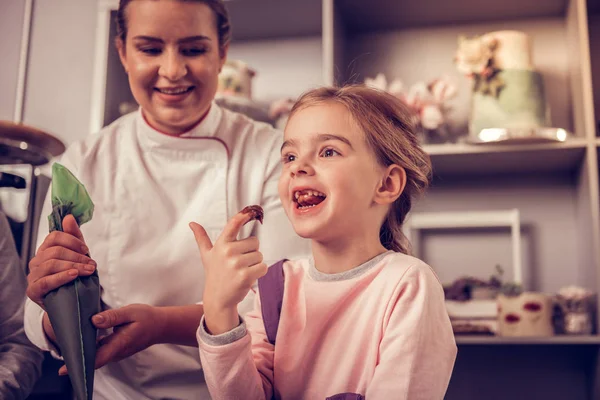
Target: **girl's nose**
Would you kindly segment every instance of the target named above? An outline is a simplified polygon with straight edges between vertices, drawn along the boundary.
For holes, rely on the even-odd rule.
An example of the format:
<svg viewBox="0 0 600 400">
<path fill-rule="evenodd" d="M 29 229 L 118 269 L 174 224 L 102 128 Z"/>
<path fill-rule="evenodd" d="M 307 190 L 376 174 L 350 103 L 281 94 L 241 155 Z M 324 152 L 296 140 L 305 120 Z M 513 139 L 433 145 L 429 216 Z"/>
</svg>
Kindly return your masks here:
<svg viewBox="0 0 600 400">
<path fill-rule="evenodd" d="M 291 170 L 291 174 L 294 176 L 301 175 L 314 175 L 315 172 L 314 169 L 310 163 L 300 159 L 293 163 Z"/>
<path fill-rule="evenodd" d="M 179 80 L 183 78 L 187 73 L 187 67 L 185 58 L 177 52 L 167 52 L 164 57 L 159 68 L 159 75 L 169 80 L 174 82 Z"/>
</svg>

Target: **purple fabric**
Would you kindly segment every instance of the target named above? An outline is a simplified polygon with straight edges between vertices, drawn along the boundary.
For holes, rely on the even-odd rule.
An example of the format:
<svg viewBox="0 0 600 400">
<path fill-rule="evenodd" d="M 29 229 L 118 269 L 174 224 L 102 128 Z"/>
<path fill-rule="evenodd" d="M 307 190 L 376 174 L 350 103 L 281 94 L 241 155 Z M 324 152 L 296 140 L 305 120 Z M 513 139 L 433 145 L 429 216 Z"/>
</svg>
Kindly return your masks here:
<svg viewBox="0 0 600 400">
<path fill-rule="evenodd" d="M 333 396 L 327 397 L 326 400 L 365 400 L 365 397 L 359 394 L 353 393 L 340 393 L 342 394 L 337 394 Z"/>
<path fill-rule="evenodd" d="M 269 342 L 274 345 L 277 334 L 282 305 L 284 290 L 284 284 L 283 263 L 288 260 L 284 259 L 272 265 L 264 276 L 258 279 L 258 286 L 261 303 L 261 308 L 264 325 Z"/>
</svg>

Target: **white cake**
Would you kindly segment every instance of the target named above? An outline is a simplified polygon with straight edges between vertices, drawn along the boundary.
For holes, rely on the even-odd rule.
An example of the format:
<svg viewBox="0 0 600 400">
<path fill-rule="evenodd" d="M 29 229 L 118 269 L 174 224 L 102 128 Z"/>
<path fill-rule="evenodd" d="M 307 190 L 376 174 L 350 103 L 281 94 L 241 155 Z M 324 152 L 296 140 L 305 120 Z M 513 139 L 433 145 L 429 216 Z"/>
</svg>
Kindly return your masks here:
<svg viewBox="0 0 600 400">
<path fill-rule="evenodd" d="M 492 128 L 508 130 L 515 137 L 534 136 L 536 129 L 547 126 L 549 120 L 549 114 L 545 99 L 544 83 L 541 74 L 535 71 L 532 59 L 531 40 L 525 33 L 517 31 L 496 31 L 474 38 L 461 37 L 455 61 L 459 70 L 473 79 L 473 88 L 469 128 L 471 137 L 478 137 L 483 130 Z"/>
</svg>

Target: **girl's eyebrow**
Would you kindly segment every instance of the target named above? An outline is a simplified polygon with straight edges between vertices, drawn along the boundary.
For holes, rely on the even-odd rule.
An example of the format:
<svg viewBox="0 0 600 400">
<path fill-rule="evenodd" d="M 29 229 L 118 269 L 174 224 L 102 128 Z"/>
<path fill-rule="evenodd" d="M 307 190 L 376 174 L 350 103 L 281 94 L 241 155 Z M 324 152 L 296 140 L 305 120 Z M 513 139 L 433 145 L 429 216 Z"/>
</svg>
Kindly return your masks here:
<svg viewBox="0 0 600 400">
<path fill-rule="evenodd" d="M 288 140 L 284 141 L 281 147 L 280 152 L 281 152 L 287 147 L 295 146 L 296 142 L 295 141 L 290 139 L 291 140 Z"/>
<path fill-rule="evenodd" d="M 353 150 L 353 147 L 351 143 L 347 138 L 337 135 L 330 134 L 326 134 L 320 133 L 312 140 L 319 143 L 331 140 L 341 141 L 347 145 Z M 290 139 L 285 141 L 282 145 L 280 151 L 283 151 L 285 147 L 295 146 L 296 142 Z"/>
<path fill-rule="evenodd" d="M 352 149 L 354 148 L 353 147 L 350 141 L 346 138 L 341 136 L 330 134 L 318 134 L 316 140 L 318 142 L 322 142 L 330 140 L 335 140 L 340 141 L 344 143 L 350 147 Z"/>
</svg>

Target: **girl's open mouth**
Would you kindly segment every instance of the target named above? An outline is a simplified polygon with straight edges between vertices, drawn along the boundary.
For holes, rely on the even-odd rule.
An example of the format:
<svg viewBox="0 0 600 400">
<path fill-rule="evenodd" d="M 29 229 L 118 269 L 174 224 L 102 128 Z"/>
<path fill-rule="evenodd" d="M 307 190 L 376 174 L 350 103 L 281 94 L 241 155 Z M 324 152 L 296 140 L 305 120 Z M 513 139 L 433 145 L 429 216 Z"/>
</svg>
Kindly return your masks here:
<svg viewBox="0 0 600 400">
<path fill-rule="evenodd" d="M 306 211 L 317 206 L 323 202 L 326 198 L 325 194 L 315 190 L 309 189 L 304 189 L 293 192 L 293 199 L 296 209 L 300 211 Z"/>
</svg>

